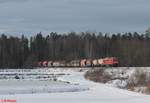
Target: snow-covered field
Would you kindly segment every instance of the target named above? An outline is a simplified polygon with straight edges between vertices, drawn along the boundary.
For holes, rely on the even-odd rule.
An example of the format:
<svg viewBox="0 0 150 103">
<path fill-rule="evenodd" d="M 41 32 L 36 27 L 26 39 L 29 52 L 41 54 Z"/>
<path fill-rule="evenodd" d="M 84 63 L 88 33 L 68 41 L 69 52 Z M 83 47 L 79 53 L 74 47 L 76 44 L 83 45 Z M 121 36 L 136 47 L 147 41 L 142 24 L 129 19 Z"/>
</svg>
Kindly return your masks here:
<svg viewBox="0 0 150 103">
<path fill-rule="evenodd" d="M 145 95 L 129 91 L 116 88 L 105 84 L 95 83 L 91 81 L 84 79 L 84 74 L 86 70 L 79 72 L 79 69 L 65 69 L 57 68 L 59 69 L 54 69 L 50 68 L 52 69 L 44 69 L 30 70 L 27 72 L 22 74 L 25 75 L 26 73 L 26 79 L 22 78 L 18 79 L 17 80 L 13 78 L 9 79 L 0 79 L 0 99 L 13 99 L 17 100 L 17 103 L 134 103 L 132 102 L 141 103 L 149 103 L 150 99 L 150 95 Z M 27 77 L 30 73 L 41 74 L 46 74 L 48 75 L 57 74 L 56 78 L 58 79 L 54 81 L 54 80 L 47 78 L 46 79 L 41 77 L 40 79 L 35 77 L 33 79 Z M 4 70 L 5 71 L 0 71 L 2 75 L 4 73 L 11 75 L 10 74 L 16 73 L 19 76 L 18 74 L 22 72 L 21 70 L 16 72 L 16 70 L 13 70 L 13 72 Z M 14 90 L 14 93 L 10 92 Z"/>
<path fill-rule="evenodd" d="M 41 68 L 43 69 L 23 70 L 25 69 L 21 70 L 17 69 L 3 70 L 0 71 L 0 95 L 9 94 L 7 95 L 20 94 L 28 94 L 45 93 L 55 93 L 60 92 L 58 93 L 65 92 L 75 92 L 84 91 L 90 89 L 86 86 L 85 86 L 78 84 L 74 84 L 68 81 L 62 80 L 57 78 L 62 78 L 63 76 L 67 76 L 71 74 L 68 72 L 66 72 L 62 69 L 54 69 Z"/>
</svg>

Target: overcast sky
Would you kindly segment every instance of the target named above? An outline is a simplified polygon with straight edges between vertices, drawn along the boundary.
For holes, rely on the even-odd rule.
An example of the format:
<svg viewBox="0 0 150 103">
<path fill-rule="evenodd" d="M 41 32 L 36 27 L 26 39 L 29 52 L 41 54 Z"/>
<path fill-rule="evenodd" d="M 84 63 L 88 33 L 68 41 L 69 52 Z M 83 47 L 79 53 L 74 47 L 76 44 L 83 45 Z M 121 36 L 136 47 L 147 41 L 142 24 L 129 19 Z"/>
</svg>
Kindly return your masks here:
<svg viewBox="0 0 150 103">
<path fill-rule="evenodd" d="M 113 33 L 120 32 L 132 32 L 136 31 L 139 32 L 143 32 L 146 28 L 150 27 L 150 0 L 0 0 L 0 33 L 5 33 L 18 35 L 22 34 L 31 35 L 39 32 L 48 33 L 53 31 L 56 32 L 69 32 L 73 31 L 78 32 L 84 31 L 99 32 L 109 32 Z"/>
</svg>

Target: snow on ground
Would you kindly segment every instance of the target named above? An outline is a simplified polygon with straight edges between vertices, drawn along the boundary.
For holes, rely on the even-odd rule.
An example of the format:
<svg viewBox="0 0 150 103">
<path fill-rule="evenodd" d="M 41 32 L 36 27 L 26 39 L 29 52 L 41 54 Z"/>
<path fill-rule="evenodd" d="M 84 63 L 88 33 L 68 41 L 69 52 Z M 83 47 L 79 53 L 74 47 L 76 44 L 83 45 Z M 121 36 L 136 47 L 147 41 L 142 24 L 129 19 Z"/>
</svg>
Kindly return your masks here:
<svg viewBox="0 0 150 103">
<path fill-rule="evenodd" d="M 88 90 L 88 89 L 89 88 L 84 86 L 71 84 L 60 81 L 49 81 L 45 80 L 41 81 L 35 80 L 22 80 L 24 81 L 17 80 L 13 80 L 9 81 L 9 80 L 7 81 L 0 81 L 0 95 L 9 94 L 27 94 L 44 93 L 55 93 L 60 92 L 58 93 L 63 92 L 77 92 L 81 91 Z"/>
<path fill-rule="evenodd" d="M 60 73 L 68 73 L 71 75 L 65 75 L 61 77 L 58 77 L 59 80 L 67 81 L 72 83 L 73 84 L 78 84 L 82 86 L 86 86 L 89 87 L 89 90 L 77 92 L 69 92 L 53 93 L 49 93 L 31 94 L 24 94 L 6 95 L 0 95 L 0 99 L 16 99 L 17 101 L 17 103 L 135 103 L 133 102 L 140 103 L 149 103 L 150 99 L 150 96 L 136 93 L 125 90 L 120 89 L 105 85 L 106 84 L 95 83 L 91 81 L 85 80 L 83 76 L 84 74 L 84 72 L 80 72 L 71 70 L 67 70 L 67 71 L 64 70 Z M 49 85 L 51 85 L 50 83 Z M 59 70 L 58 71 L 60 72 Z"/>
<path fill-rule="evenodd" d="M 59 80 L 57 79 L 65 75 L 66 76 L 70 75 L 69 72 L 62 72 L 65 70 L 59 69 L 59 70 L 55 68 L 56 69 L 48 69 L 44 68 L 46 69 L 36 69 L 28 71 L 27 72 L 23 70 L 5 70 L 1 71 L 0 86 L 0 95 L 9 94 L 30 94 L 41 93 L 45 93 L 70 92 L 75 92 L 84 91 L 90 89 L 86 86 L 82 86 L 84 85 L 70 83 L 69 81 L 65 81 Z M 16 78 L 17 75 L 17 80 Z M 3 73 L 4 71 L 4 75 Z"/>
</svg>

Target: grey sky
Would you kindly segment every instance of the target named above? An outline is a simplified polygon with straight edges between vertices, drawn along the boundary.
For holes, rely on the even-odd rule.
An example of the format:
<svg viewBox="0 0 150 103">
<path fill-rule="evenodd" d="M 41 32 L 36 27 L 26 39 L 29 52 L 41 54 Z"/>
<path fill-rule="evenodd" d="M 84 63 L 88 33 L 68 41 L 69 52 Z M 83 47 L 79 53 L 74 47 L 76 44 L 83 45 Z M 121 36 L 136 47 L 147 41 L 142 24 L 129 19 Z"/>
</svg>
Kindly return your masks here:
<svg viewBox="0 0 150 103">
<path fill-rule="evenodd" d="M 134 32 L 132 31 L 143 32 L 146 28 L 150 27 L 150 12 L 149 14 L 150 8 L 150 0 L 0 0 L 0 33 L 5 33 L 18 35 L 21 34 L 26 34 L 30 35 L 34 34 L 38 32 L 48 33 L 52 31 L 61 32 L 69 32 L 74 31 L 79 32 L 83 31 L 106 32 Z"/>
</svg>

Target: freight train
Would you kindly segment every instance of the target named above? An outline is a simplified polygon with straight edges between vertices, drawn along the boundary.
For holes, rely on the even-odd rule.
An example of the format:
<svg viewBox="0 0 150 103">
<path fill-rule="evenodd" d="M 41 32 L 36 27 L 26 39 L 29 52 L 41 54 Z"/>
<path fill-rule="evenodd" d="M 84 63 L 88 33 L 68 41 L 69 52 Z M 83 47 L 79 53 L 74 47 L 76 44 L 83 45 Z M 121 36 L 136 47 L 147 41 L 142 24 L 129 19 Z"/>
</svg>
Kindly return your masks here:
<svg viewBox="0 0 150 103">
<path fill-rule="evenodd" d="M 117 58 L 115 57 L 105 57 L 107 58 L 93 59 L 84 59 L 78 60 L 64 61 L 40 61 L 36 63 L 36 67 L 97 67 L 110 66 L 115 67 L 113 66 L 118 66 L 119 62 Z"/>
</svg>

